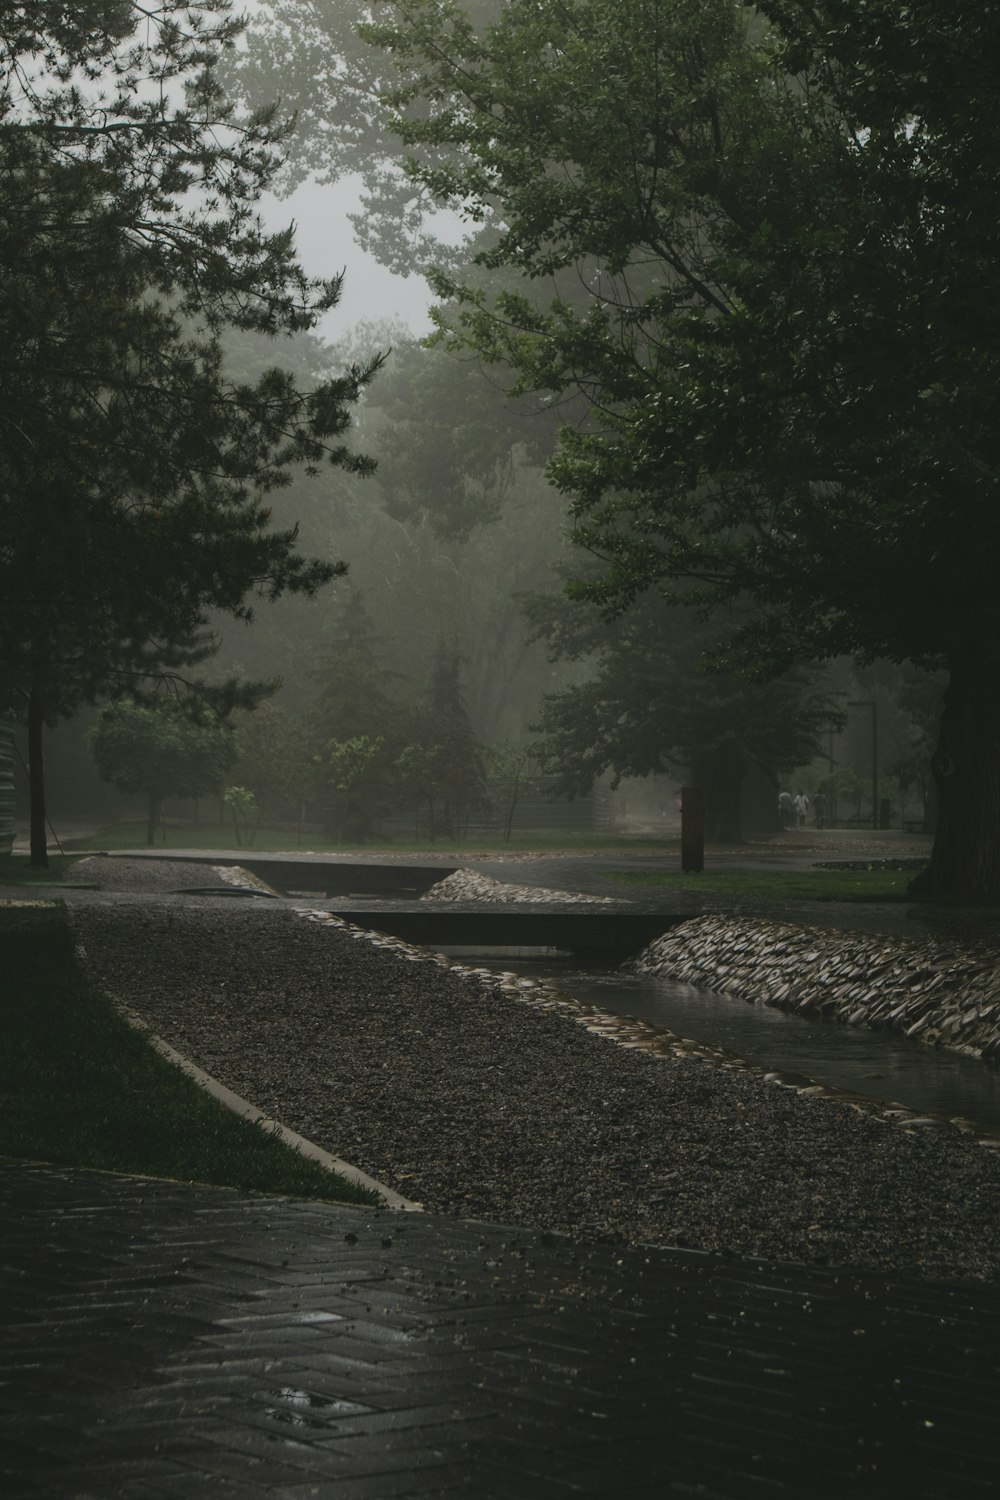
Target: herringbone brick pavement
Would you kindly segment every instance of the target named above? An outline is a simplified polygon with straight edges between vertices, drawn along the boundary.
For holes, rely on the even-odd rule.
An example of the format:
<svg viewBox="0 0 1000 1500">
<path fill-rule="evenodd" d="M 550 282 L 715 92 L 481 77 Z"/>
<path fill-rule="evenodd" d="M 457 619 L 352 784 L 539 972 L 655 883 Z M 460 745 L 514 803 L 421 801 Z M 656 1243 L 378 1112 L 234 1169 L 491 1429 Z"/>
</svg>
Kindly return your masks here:
<svg viewBox="0 0 1000 1500">
<path fill-rule="evenodd" d="M 3 1346 L 0 1355 L 0 1493 L 8 1500 L 36 1497 L 325 1497 L 360 1500 L 463 1494 L 481 1500 L 558 1500 L 559 1496 L 654 1497 L 964 1500 L 997 1495 L 1000 1291 L 990 1286 L 890 1281 L 873 1275 L 741 1262 L 696 1253 L 578 1245 L 564 1238 L 497 1226 L 242 1195 L 232 1191 L 6 1162 L 0 1164 Z"/>
</svg>

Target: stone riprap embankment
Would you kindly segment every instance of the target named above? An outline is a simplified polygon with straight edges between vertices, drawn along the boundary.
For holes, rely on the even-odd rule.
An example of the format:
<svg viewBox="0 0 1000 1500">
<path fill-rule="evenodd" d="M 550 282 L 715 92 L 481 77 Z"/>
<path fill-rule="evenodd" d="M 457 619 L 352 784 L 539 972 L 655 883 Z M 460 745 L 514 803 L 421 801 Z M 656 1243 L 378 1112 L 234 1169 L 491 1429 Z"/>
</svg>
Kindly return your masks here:
<svg viewBox="0 0 1000 1500">
<path fill-rule="evenodd" d="M 613 897 L 589 895 L 534 886 L 502 882 L 490 876 L 467 869 L 459 869 L 437 883 L 420 898 L 426 901 L 448 901 L 458 903 L 481 901 L 504 904 L 542 903 L 553 904 L 618 904 Z"/>
<path fill-rule="evenodd" d="M 940 945 L 773 922 L 714 916 L 687 921 L 651 944 L 634 964 L 640 970 L 759 1003 L 847 1024 L 898 1031 L 932 1045 L 945 1046 L 975 1057 L 1000 1059 L 1000 971 L 994 955 Z"/>
<path fill-rule="evenodd" d="M 744 1071 L 622 1047 L 553 1009 L 521 1002 L 517 989 L 325 919 L 311 921 L 275 902 L 94 897 L 77 895 L 71 917 L 92 976 L 177 1050 L 275 1119 L 428 1208 L 466 1218 L 539 1227 L 587 1238 L 685 1246 L 764 1258 L 861 1266 L 950 1278 L 1000 1276 L 1000 1160 L 950 1128 L 912 1130 L 884 1123 L 845 1104 L 799 1094 Z"/>
</svg>

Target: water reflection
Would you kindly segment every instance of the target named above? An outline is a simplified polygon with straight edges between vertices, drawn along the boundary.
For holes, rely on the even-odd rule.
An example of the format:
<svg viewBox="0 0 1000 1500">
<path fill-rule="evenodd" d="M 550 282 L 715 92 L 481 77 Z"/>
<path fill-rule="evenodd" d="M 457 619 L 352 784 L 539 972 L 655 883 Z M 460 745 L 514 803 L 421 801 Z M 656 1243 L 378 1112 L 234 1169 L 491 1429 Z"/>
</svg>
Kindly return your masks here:
<svg viewBox="0 0 1000 1500">
<path fill-rule="evenodd" d="M 487 966 L 545 980 L 568 995 L 612 1013 L 647 1020 L 687 1038 L 721 1048 L 763 1068 L 801 1074 L 825 1084 L 923 1112 L 972 1120 L 983 1129 L 1000 1132 L 1000 1070 L 953 1052 L 927 1047 L 902 1035 L 812 1020 L 654 976 L 628 974 L 619 970 L 578 970 L 569 959 L 506 956 L 481 959 Z"/>
</svg>

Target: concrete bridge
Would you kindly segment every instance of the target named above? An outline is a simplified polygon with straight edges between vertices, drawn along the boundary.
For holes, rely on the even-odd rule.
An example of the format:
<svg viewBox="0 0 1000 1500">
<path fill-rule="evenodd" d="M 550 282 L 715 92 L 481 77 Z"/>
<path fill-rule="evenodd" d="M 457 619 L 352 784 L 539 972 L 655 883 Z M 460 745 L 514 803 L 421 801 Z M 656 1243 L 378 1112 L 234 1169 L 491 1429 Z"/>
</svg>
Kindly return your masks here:
<svg viewBox="0 0 1000 1500">
<path fill-rule="evenodd" d="M 192 886 L 198 865 L 237 864 L 284 896 L 314 902 L 351 923 L 425 947 L 500 948 L 551 948 L 569 952 L 592 961 L 618 961 L 640 950 L 671 927 L 689 919 L 694 913 L 668 913 L 601 904 L 429 902 L 419 898 L 458 867 L 454 864 L 348 861 L 315 856 L 258 854 L 244 850 L 196 854 L 171 851 L 167 857 L 192 865 Z"/>
<path fill-rule="evenodd" d="M 673 926 L 689 919 L 689 914 L 665 914 L 597 907 L 507 903 L 501 905 L 413 902 L 385 902 L 326 901 L 323 908 L 360 927 L 381 932 L 424 947 L 456 947 L 478 949 L 510 947 L 554 948 L 596 961 L 617 961 L 638 952 Z"/>
</svg>

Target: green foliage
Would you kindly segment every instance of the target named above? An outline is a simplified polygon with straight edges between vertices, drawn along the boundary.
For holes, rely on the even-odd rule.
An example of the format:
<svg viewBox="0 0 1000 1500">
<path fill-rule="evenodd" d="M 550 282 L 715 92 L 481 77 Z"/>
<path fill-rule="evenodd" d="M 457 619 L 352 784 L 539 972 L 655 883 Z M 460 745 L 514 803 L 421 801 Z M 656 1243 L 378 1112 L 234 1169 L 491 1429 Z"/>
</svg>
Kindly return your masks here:
<svg viewBox="0 0 1000 1500">
<path fill-rule="evenodd" d="M 381 688 L 391 700 L 416 698 L 414 687 L 426 681 L 439 639 L 462 641 L 465 700 L 476 734 L 484 742 L 521 735 L 552 675 L 539 648 L 533 646 L 519 608 L 519 594 L 551 586 L 553 562 L 565 549 L 561 500 L 544 480 L 540 452 L 552 442 L 552 427 L 526 413 L 509 413 L 489 380 L 442 350 L 424 350 L 393 326 L 373 325 L 329 350 L 312 338 L 304 339 L 303 364 L 320 370 L 391 348 L 386 364 L 358 410 L 358 444 L 379 454 L 379 469 L 361 488 L 333 470 L 310 482 L 296 481 L 272 499 L 277 526 L 298 522 L 302 549 L 322 553 L 335 546 L 350 558 L 350 577 L 317 599 L 287 598 L 268 611 L 267 632 L 219 622 L 224 658 L 255 674 L 282 677 L 281 712 L 290 719 L 311 717 L 329 665 L 336 678 L 336 658 L 353 650 L 342 619 L 347 598 L 360 600 L 367 612 Z M 342 722 L 325 722 L 312 737 L 317 752 L 325 737 L 350 738 Z"/>
<path fill-rule="evenodd" d="M 221 789 L 226 775 L 237 754 L 230 728 L 223 722 L 193 723 L 183 704 L 167 702 L 154 706 L 120 701 L 104 711 L 91 734 L 91 751 L 100 776 L 126 793 L 144 793 L 150 806 L 146 843 L 154 843 L 162 801 L 165 797 L 192 798 Z"/>
<path fill-rule="evenodd" d="M 258 808 L 274 816 L 286 805 L 298 810 L 316 794 L 318 772 L 313 752 L 299 725 L 275 702 L 262 703 L 254 712 L 234 715 L 234 728 L 238 759 L 234 767 L 240 783 L 253 796 Z"/>
<path fill-rule="evenodd" d="M 51 905 L 47 910 L 0 910 L 0 933 L 4 954 L 0 1019 L 0 1153 L 94 1169 L 198 1181 L 269 1192 L 369 1204 L 373 1195 L 299 1155 L 262 1127 L 234 1116 L 151 1048 L 82 977 L 74 960 L 72 938 L 64 911 Z"/>
<path fill-rule="evenodd" d="M 337 0 L 336 4 L 317 5 L 310 0 L 275 0 L 259 9 L 248 32 L 246 48 L 228 61 L 227 80 L 255 107 L 279 97 L 289 119 L 293 148 L 288 151 L 278 182 L 288 190 L 309 178 L 328 183 L 357 173 L 364 187 L 357 213 L 349 216 L 358 242 L 398 274 L 408 275 L 441 258 L 433 201 L 410 180 L 384 100 L 397 81 L 394 62 L 364 40 L 362 22 L 383 11 L 360 0 Z M 497 13 L 498 0 L 470 0 L 468 9 L 478 17 Z M 417 117 L 427 113 L 421 99 L 411 95 L 406 108 Z M 432 16 L 428 30 L 433 33 L 436 17 Z"/>
<path fill-rule="evenodd" d="M 704 595 L 753 592 L 767 607 L 752 629 L 756 650 L 769 660 L 844 649 L 928 656 L 948 647 L 917 600 L 940 571 L 944 495 L 934 498 L 927 401 L 960 416 L 950 379 L 932 390 L 915 338 L 915 312 L 930 305 L 914 274 L 922 256 L 936 274 L 943 245 L 969 232 L 956 212 L 945 226 L 918 218 L 931 190 L 918 155 L 930 142 L 859 118 L 842 83 L 831 93 L 818 58 L 801 87 L 790 79 L 779 30 L 749 36 L 743 7 L 723 0 L 672 6 L 581 0 L 554 8 L 514 2 L 478 34 L 464 23 L 460 6 L 416 2 L 369 35 L 389 49 L 400 71 L 397 127 L 404 139 L 435 158 L 415 157 L 414 174 L 427 190 L 489 223 L 494 237 L 479 262 L 520 271 L 525 281 L 517 294 L 440 276 L 438 288 L 455 302 L 449 337 L 515 369 L 519 389 L 589 392 L 596 420 L 565 432 L 552 477 L 572 500 L 580 539 L 607 558 L 606 572 L 585 591 L 611 609 L 632 601 L 645 586 L 695 576 Z M 953 339 L 936 356 L 971 361 Z M 413 117 L 405 105 L 418 95 L 426 108 Z"/>
<path fill-rule="evenodd" d="M 260 820 L 261 810 L 253 791 L 243 786 L 233 785 L 226 787 L 223 793 L 223 803 L 229 810 L 232 820 L 237 846 L 253 845 Z"/>
<path fill-rule="evenodd" d="M 394 675 L 384 664 L 385 644 L 359 590 L 352 588 L 338 594 L 329 615 L 321 657 L 313 675 L 317 686 L 315 712 L 316 725 L 324 739 L 348 740 L 359 735 L 382 734 L 388 737 L 395 710 L 393 694 L 395 687 Z"/>
<path fill-rule="evenodd" d="M 380 736 L 374 738 L 359 736 L 347 741 L 329 740 L 325 748 L 324 769 L 328 782 L 338 792 L 349 793 L 372 763 L 380 754 L 384 746 L 384 739 Z"/>
<path fill-rule="evenodd" d="M 531 612 L 553 655 L 592 663 L 589 676 L 543 700 L 538 753 L 558 792 L 571 796 L 586 795 L 596 780 L 611 771 L 616 786 L 621 777 L 641 777 L 686 766 L 705 791 L 711 837 L 740 838 L 740 791 L 747 769 L 758 765 L 771 779 L 809 761 L 818 751 L 817 735 L 841 721 L 822 679 L 798 669 L 764 683 L 750 682 L 745 675 L 711 668 L 705 657 L 717 643 L 718 622 L 699 625 L 688 612 L 668 606 L 651 590 L 626 614 L 607 625 L 594 605 L 550 598 L 535 600 Z"/>
<path fill-rule="evenodd" d="M 994 688 L 1000 657 L 1000 622 L 994 600 L 1000 552 L 995 417 L 1000 361 L 986 330 L 996 321 L 997 291 L 990 244 L 1000 132 L 987 72 L 1000 46 L 1000 12 L 938 0 L 915 6 L 823 0 L 763 0 L 753 12 L 735 0 L 510 2 L 486 20 L 453 0 L 405 0 L 365 33 L 388 56 L 382 72 L 415 189 L 477 227 L 477 275 L 456 273 L 453 257 L 437 276 L 443 340 L 511 370 L 514 391 L 585 394 L 591 418 L 566 428 L 549 474 L 569 501 L 577 540 L 605 562 L 576 592 L 614 615 L 652 589 L 699 606 L 750 598 L 759 605 L 732 646 L 731 661 L 771 675 L 794 661 L 843 653 L 947 665 L 952 677 L 935 765 L 942 810 L 932 876 L 936 890 L 992 896 L 1000 893 L 1000 719 Z"/>
<path fill-rule="evenodd" d="M 325 825 L 343 840 L 367 838 L 380 818 L 390 813 L 427 806 L 431 838 L 440 832 L 457 839 L 472 814 L 486 807 L 483 759 L 461 695 L 458 654 L 438 643 L 424 704 L 410 702 L 398 675 L 383 664 L 386 650 L 358 592 L 340 598 L 324 661 L 317 673 L 320 689 L 314 717 L 315 730 L 321 737 L 316 759 L 324 792 L 322 802 Z"/>
<path fill-rule="evenodd" d="M 438 830 L 451 839 L 461 838 L 471 817 L 489 809 L 483 754 L 472 728 L 461 692 L 459 654 L 441 642 L 435 655 L 427 703 L 422 723 L 421 743 L 432 751 L 431 771 L 427 786 L 432 839 Z M 435 805 L 439 801 L 441 811 L 436 815 Z"/>
<path fill-rule="evenodd" d="M 316 747 L 314 754 L 324 826 L 339 839 L 357 840 L 368 837 L 376 821 L 398 804 L 399 784 L 394 761 L 409 741 L 412 713 L 399 699 L 398 679 L 383 663 L 384 646 L 358 590 L 352 590 L 338 598 L 327 633 L 326 648 L 314 674 L 319 689 L 312 718 Z"/>
<path fill-rule="evenodd" d="M 487 748 L 485 755 L 487 771 L 487 791 L 491 805 L 497 806 L 501 810 L 504 842 L 510 844 L 518 804 L 523 794 L 541 789 L 537 743 L 523 739 L 522 741 L 504 741 Z"/>
<path fill-rule="evenodd" d="M 247 381 L 223 369 L 219 332 L 227 326 L 268 337 L 309 328 L 339 297 L 339 281 L 311 281 L 296 263 L 291 233 L 265 234 L 252 211 L 277 163 L 282 133 L 267 112 L 242 117 L 218 87 L 214 68 L 239 31 L 222 0 L 208 0 L 195 10 L 171 0 L 155 9 L 91 2 L 73 6 L 6 7 L 0 20 L 0 396 L 6 417 L 0 429 L 0 688 L 31 700 L 33 714 L 50 722 L 85 701 L 133 690 L 149 675 L 168 676 L 192 660 L 177 653 L 199 637 L 209 608 L 249 620 L 256 599 L 315 592 L 343 566 L 297 553 L 295 527 L 274 528 L 264 497 L 300 469 L 326 464 L 353 472 L 372 467 L 345 443 L 353 406 L 378 361 L 306 384 L 273 363 Z"/>
<path fill-rule="evenodd" d="M 514 366 L 524 387 L 559 390 L 582 383 L 600 405 L 602 422 L 567 439 L 555 476 L 575 501 L 583 534 L 610 557 L 602 595 L 609 602 L 630 598 L 646 582 L 692 571 L 713 587 L 752 588 L 783 608 L 778 627 L 801 647 L 932 653 L 942 648 L 912 584 L 928 582 L 929 534 L 941 545 L 944 515 L 929 488 L 939 439 L 927 403 L 971 436 L 976 428 L 963 401 L 982 374 L 980 355 L 955 338 L 952 314 L 975 304 L 964 276 L 946 275 L 954 306 L 941 305 L 942 253 L 982 245 L 972 191 L 953 202 L 928 167 L 927 153 L 940 151 L 957 185 L 947 119 L 908 115 L 901 102 L 888 120 L 868 118 L 869 90 L 849 83 L 874 62 L 871 34 L 837 30 L 837 75 L 831 87 L 825 6 L 815 13 L 802 86 L 792 84 L 781 26 L 792 12 L 808 32 L 800 7 L 765 6 L 779 28 L 748 41 L 742 8 L 725 1 L 668 7 L 594 0 L 556 7 L 511 4 L 495 27 L 473 35 L 456 8 L 428 0 L 375 32 L 403 71 L 399 104 L 420 93 L 427 114 L 397 121 L 406 141 L 437 150 L 437 165 L 414 168 L 425 187 L 492 222 L 497 238 L 484 260 L 523 269 L 529 279 L 520 298 L 441 282 L 460 305 L 455 336 Z M 577 268 L 591 292 L 540 304 L 533 279 Z M 876 5 L 886 35 L 911 39 L 918 22 Z M 931 381 L 927 358 L 964 363 L 965 380 Z M 944 18 L 933 5 L 922 12 L 926 58 Z M 964 31 L 970 66 L 977 65 L 983 41 L 979 26 Z M 891 571 L 909 570 L 908 590 L 879 586 Z M 927 92 L 911 72 L 911 110 L 925 105 Z M 929 336 L 922 312 L 940 313 L 940 340 Z M 981 256 L 968 267 L 984 293 Z M 970 450 L 964 467 L 971 481 L 978 470 Z"/>
<path fill-rule="evenodd" d="M 118 702 L 103 712 L 92 738 L 92 752 L 102 778 L 114 783 L 122 792 L 156 792 L 189 799 L 219 788 L 225 772 L 232 764 L 235 752 L 230 730 L 225 725 L 199 725 L 186 718 L 180 708 L 166 704 L 156 707 Z"/>
<path fill-rule="evenodd" d="M 479 528 L 494 526 L 513 497 L 527 467 L 540 465 L 550 456 L 558 428 L 553 414 L 533 400 L 507 401 L 475 357 L 453 358 L 442 348 L 416 345 L 412 339 L 395 345 L 383 373 L 365 402 L 364 430 L 380 454 L 379 484 L 387 514 L 404 521 L 423 520 L 437 537 L 463 541 Z"/>
<path fill-rule="evenodd" d="M 386 849 L 395 852 L 441 852 L 440 840 L 431 840 L 426 828 L 418 835 L 400 832 L 380 833 L 376 843 L 372 837 L 339 841 L 330 837 L 309 833 L 307 850 L 302 849 L 303 840 L 300 834 L 264 827 L 255 836 L 255 849 L 259 852 L 334 852 L 341 854 L 353 849 L 368 854 L 375 849 Z M 606 834 L 558 829 L 518 830 L 515 826 L 509 846 L 500 846 L 494 835 L 476 841 L 476 847 L 484 851 L 505 847 L 510 851 L 546 852 L 636 849 L 655 852 L 664 848 L 664 842 L 651 836 Z M 184 825 L 172 821 L 161 830 L 159 849 L 216 850 L 227 847 L 232 832 L 231 824 L 202 822 Z M 101 829 L 86 841 L 85 847 L 94 850 L 132 850 L 143 841 L 144 825 L 134 821 L 118 823 Z"/>
<path fill-rule="evenodd" d="M 338 842 L 347 837 L 361 837 L 366 834 L 374 818 L 392 806 L 393 774 L 385 752 L 384 736 L 358 735 L 348 740 L 329 739 L 317 759 L 321 787 L 326 791 L 324 806 L 326 826 L 333 830 Z"/>
<path fill-rule="evenodd" d="M 602 872 L 602 878 L 630 887 L 663 891 L 698 891 L 745 900 L 858 902 L 891 900 L 906 901 L 913 870 L 828 870 L 804 872 L 711 869 L 693 875 L 670 871 L 636 871 L 608 870 Z"/>
</svg>

